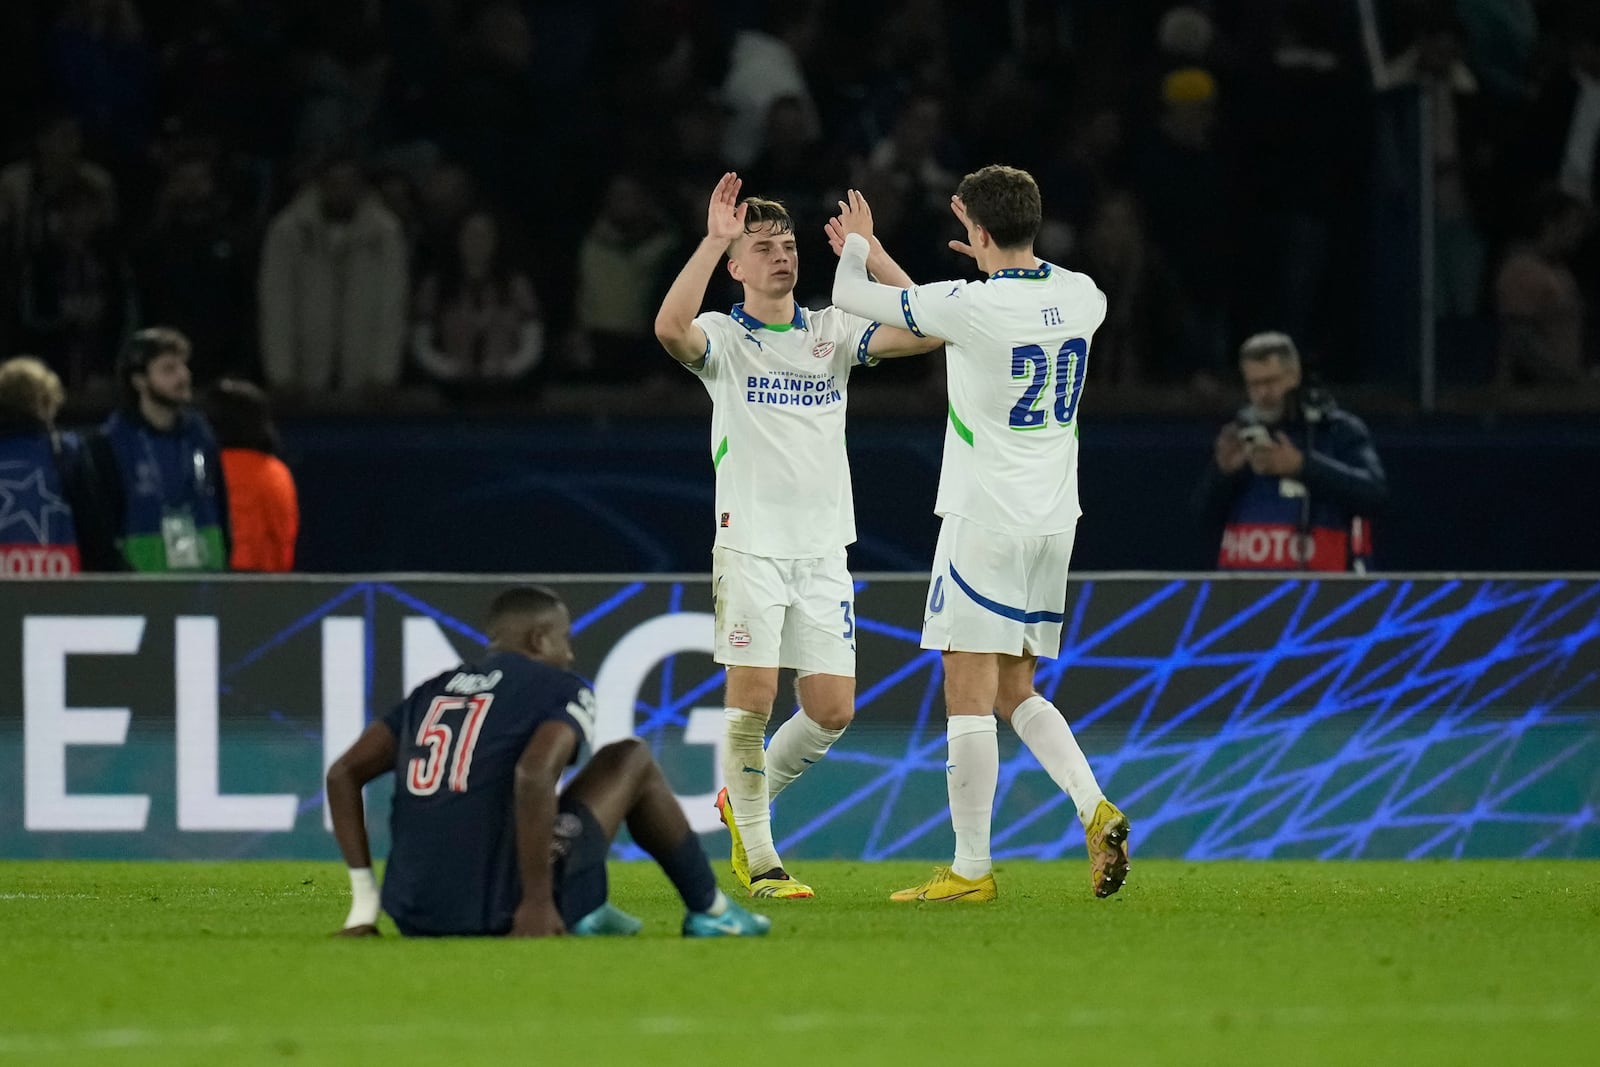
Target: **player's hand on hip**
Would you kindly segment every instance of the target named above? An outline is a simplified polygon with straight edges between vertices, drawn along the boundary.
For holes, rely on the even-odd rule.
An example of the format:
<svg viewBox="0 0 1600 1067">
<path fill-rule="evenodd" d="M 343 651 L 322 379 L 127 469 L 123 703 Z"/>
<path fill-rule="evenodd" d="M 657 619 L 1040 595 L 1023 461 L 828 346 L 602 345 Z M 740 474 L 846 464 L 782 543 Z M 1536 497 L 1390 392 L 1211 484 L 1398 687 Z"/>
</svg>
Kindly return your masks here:
<svg viewBox="0 0 1600 1067">
<path fill-rule="evenodd" d="M 536 938 L 565 935 L 567 932 L 560 915 L 552 901 L 535 903 L 524 902 L 514 913 L 513 924 L 509 936 L 520 938 Z"/>
<path fill-rule="evenodd" d="M 747 205 L 740 203 L 738 198 L 742 180 L 733 172 L 727 172 L 719 181 L 713 192 L 708 209 L 707 234 L 709 238 L 731 242 L 743 234 Z"/>
<path fill-rule="evenodd" d="M 871 241 L 873 237 L 873 220 L 870 208 L 865 198 L 858 190 L 849 189 L 845 201 L 839 201 L 840 213 L 836 220 L 843 235 L 855 233 Z"/>
</svg>

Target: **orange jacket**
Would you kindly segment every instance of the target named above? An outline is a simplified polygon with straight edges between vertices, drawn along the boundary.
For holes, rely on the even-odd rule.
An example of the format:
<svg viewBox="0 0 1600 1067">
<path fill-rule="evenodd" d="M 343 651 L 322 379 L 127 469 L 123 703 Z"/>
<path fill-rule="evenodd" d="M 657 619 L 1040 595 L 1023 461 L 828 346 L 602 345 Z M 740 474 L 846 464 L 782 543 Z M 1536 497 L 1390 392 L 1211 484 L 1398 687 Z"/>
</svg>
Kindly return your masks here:
<svg viewBox="0 0 1600 1067">
<path fill-rule="evenodd" d="M 234 448 L 222 450 L 222 463 L 228 494 L 232 539 L 231 568 L 243 571 L 286 572 L 293 570 L 296 541 L 299 527 L 299 510 L 293 477 L 287 467 L 275 456 L 255 450 Z"/>
</svg>

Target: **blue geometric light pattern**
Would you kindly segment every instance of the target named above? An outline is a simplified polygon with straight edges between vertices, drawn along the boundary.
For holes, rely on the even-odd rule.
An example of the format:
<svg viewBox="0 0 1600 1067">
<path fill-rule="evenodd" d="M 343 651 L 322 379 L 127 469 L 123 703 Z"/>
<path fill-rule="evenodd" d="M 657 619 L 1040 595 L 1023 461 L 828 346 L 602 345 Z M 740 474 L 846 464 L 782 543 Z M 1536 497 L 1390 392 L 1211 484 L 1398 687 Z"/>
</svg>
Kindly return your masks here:
<svg viewBox="0 0 1600 1067">
<path fill-rule="evenodd" d="M 1067 713 L 1104 789 L 1131 815 L 1139 854 L 1206 858 L 1296 856 L 1315 857 L 1600 856 L 1600 584 L 1585 581 L 1373 580 L 1353 588 L 1338 581 L 1147 580 L 1130 599 L 1127 583 L 1074 582 L 1061 659 L 1041 664 L 1038 687 Z M 945 746 L 938 656 L 919 649 L 917 631 L 863 616 L 860 632 L 904 644 L 902 664 L 882 678 L 862 680 L 857 723 L 871 722 L 884 703 L 898 730 L 856 728 L 827 760 L 862 771 L 839 793 L 778 812 L 779 848 L 800 854 L 855 854 L 866 860 L 946 855 L 951 844 L 943 781 Z M 1013 743 L 1004 744 L 993 843 L 996 857 L 1054 858 L 1082 851 L 1082 834 L 1074 811 L 1028 753 Z M 637 732 L 660 750 L 682 729 L 686 710 L 715 697 L 722 680 L 702 657 L 659 670 L 657 700 L 640 702 Z"/>
<path fill-rule="evenodd" d="M 1061 659 L 1042 663 L 1037 684 L 1068 716 L 1102 786 L 1133 820 L 1136 854 L 1195 858 L 1305 857 L 1600 856 L 1600 583 L 1592 580 L 1231 580 L 1121 579 L 1073 581 Z M 939 858 L 952 848 L 944 784 L 946 748 L 939 655 L 920 649 L 916 622 L 923 584 L 890 581 L 856 584 L 861 667 L 857 723 L 820 766 L 780 799 L 775 824 L 781 850 L 794 857 Z M 993 842 L 996 857 L 1054 858 L 1082 853 L 1082 833 L 1069 802 L 1004 728 Z M 698 746 L 698 768 L 685 773 L 682 734 L 690 708 L 719 705 L 723 676 L 708 655 L 673 656 L 654 671 L 636 709 L 635 729 L 679 779 L 708 773 L 707 750 Z M 372 629 L 380 600 L 426 615 L 470 642 L 483 640 L 473 627 L 427 601 L 426 585 L 355 582 L 223 670 L 224 695 L 240 672 L 324 615 L 360 604 Z M 642 595 L 667 583 L 623 582 L 574 620 L 575 635 L 606 619 L 627 625 Z M 313 741 L 317 730 L 272 709 L 269 718 Z M 685 584 L 666 588 L 666 611 L 684 610 Z M 374 668 L 370 645 L 365 670 L 370 695 Z"/>
</svg>

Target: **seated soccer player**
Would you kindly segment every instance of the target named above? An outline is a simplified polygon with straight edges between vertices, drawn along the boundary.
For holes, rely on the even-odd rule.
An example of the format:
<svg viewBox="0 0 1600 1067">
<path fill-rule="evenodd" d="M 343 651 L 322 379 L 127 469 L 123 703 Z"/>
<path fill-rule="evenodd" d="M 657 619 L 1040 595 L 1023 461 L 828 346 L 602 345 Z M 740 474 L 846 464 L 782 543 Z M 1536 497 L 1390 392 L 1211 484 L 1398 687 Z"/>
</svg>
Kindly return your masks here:
<svg viewBox="0 0 1600 1067">
<path fill-rule="evenodd" d="M 685 902 L 684 937 L 765 935 L 771 923 L 726 899 L 665 778 L 644 745 L 633 738 L 603 747 L 558 795 L 558 779 L 590 735 L 594 721 L 594 695 L 570 669 L 573 662 L 570 613 L 557 595 L 545 587 L 512 587 L 493 602 L 487 624 L 491 643 L 483 660 L 446 672 L 422 684 L 382 720 L 374 722 L 327 772 L 327 796 L 337 841 L 351 874 L 352 906 L 341 935 L 374 936 L 380 905 L 407 936 L 633 934 L 643 925 L 607 902 L 606 854 L 624 821 L 636 843 L 657 861 Z M 373 875 L 361 787 L 391 769 L 397 776 L 391 819 L 391 847 L 381 895 Z"/>
</svg>

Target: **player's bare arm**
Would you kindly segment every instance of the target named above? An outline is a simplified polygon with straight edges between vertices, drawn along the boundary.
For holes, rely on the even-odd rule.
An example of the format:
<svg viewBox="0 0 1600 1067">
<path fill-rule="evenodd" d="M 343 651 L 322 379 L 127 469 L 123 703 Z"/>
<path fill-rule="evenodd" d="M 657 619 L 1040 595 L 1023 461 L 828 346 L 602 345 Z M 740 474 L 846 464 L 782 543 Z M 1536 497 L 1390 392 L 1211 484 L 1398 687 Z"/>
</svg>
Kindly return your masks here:
<svg viewBox="0 0 1600 1067">
<path fill-rule="evenodd" d="M 875 359 L 889 359 L 922 354 L 935 350 L 943 344 L 941 339 L 930 337 L 919 337 L 908 330 L 881 324 L 868 342 L 867 354 Z M 878 282 L 906 289 L 915 284 L 874 235 L 869 237 L 870 247 L 866 262 L 868 274 Z M 841 255 L 846 235 L 840 218 L 836 217 L 825 223 L 825 231 L 831 248 L 836 256 Z M 848 205 L 844 202 L 840 202 L 841 211 Z"/>
<path fill-rule="evenodd" d="M 567 932 L 553 898 L 551 852 L 560 775 L 571 760 L 580 739 L 569 724 L 550 720 L 538 727 L 517 764 L 515 783 L 515 810 L 518 859 L 523 897 L 513 917 L 511 937 L 557 936 Z"/>
<path fill-rule="evenodd" d="M 846 201 L 840 202 L 840 214 L 833 220 L 843 237 L 832 295 L 833 304 L 850 313 L 884 323 L 902 320 L 901 300 L 906 287 L 884 284 L 871 280 L 867 263 L 872 244 L 873 224 L 870 206 L 858 190 L 848 190 Z M 933 342 L 919 351 L 929 350 L 943 342 L 934 338 L 917 338 L 908 331 L 899 331 L 919 342 Z M 886 339 L 885 347 L 897 347 L 891 339 Z M 885 354 L 875 351 L 869 344 L 869 352 L 875 355 Z"/>
<path fill-rule="evenodd" d="M 706 233 L 670 287 L 656 316 L 654 327 L 657 339 L 673 358 L 696 368 L 706 359 L 708 342 L 705 334 L 693 321 L 699 311 L 714 272 L 733 241 L 743 234 L 747 207 L 739 203 L 738 196 L 742 183 L 735 173 L 729 172 L 720 179 L 709 201 Z"/>
<path fill-rule="evenodd" d="M 371 868 L 370 843 L 364 820 L 362 787 L 394 767 L 398 744 L 389 727 L 384 722 L 373 722 L 352 746 L 333 763 L 326 776 L 326 797 L 335 837 L 350 874 L 352 887 L 352 907 L 339 936 L 377 936 L 378 890 Z"/>
</svg>

